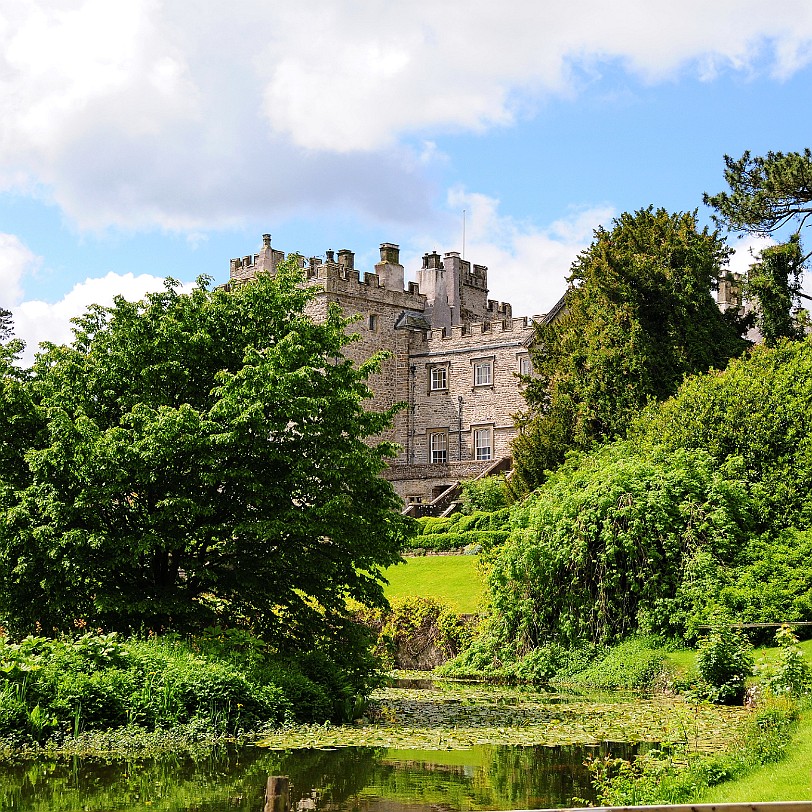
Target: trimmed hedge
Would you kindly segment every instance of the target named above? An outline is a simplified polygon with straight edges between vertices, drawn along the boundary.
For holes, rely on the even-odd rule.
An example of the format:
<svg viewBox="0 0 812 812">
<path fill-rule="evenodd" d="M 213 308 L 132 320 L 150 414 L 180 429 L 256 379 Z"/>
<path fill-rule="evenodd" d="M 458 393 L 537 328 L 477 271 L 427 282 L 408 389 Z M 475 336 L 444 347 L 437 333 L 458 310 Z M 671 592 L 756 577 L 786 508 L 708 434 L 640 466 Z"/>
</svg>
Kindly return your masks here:
<svg viewBox="0 0 812 812">
<path fill-rule="evenodd" d="M 410 540 L 409 549 L 419 549 L 442 552 L 461 549 L 473 544 L 477 544 L 485 548 L 503 543 L 509 535 L 508 531 L 494 530 L 474 530 L 462 533 L 456 532 L 426 534 L 417 536 Z"/>
<path fill-rule="evenodd" d="M 490 512 L 479 511 L 466 515 L 459 512 L 449 517 L 425 517 L 418 520 L 419 534 L 409 540 L 407 549 L 421 549 L 441 552 L 455 550 L 478 544 L 485 548 L 504 543 L 509 533 L 510 509 L 505 508 Z"/>
</svg>

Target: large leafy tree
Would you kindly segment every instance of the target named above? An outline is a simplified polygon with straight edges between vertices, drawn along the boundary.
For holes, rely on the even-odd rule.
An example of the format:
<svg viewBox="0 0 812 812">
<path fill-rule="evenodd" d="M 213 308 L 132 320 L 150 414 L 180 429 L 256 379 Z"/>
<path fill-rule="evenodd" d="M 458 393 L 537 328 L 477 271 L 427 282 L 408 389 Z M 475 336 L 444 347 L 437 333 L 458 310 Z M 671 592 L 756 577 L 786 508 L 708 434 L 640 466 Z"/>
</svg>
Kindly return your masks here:
<svg viewBox="0 0 812 812">
<path fill-rule="evenodd" d="M 526 387 L 527 413 L 520 419 L 521 432 L 513 446 L 518 485 L 531 490 L 544 480 L 546 471 L 558 466 L 569 449 L 586 449 L 595 443 L 623 436 L 630 419 L 651 399 L 663 399 L 673 394 L 686 374 L 721 367 L 746 347 L 734 323 L 720 312 L 710 294 L 727 260 L 728 249 L 718 234 L 698 227 L 695 213 L 671 213 L 651 207 L 617 217 L 610 230 L 597 229 L 593 244 L 573 262 L 561 316 L 538 327 L 532 357 L 537 377 Z"/>
<path fill-rule="evenodd" d="M 803 332 L 794 316 L 802 298 L 807 298 L 801 291 L 801 276 L 809 254 L 804 254 L 801 244 L 801 233 L 812 215 L 812 152 L 807 148 L 802 152 L 769 152 L 764 156 L 753 156 L 746 150 L 739 160 L 725 155 L 725 179 L 730 189 L 714 195 L 704 194 L 704 202 L 716 210 L 714 218 L 718 224 L 734 232 L 773 237 L 789 232 L 789 237 L 780 244 L 763 250 L 750 269 L 744 294 L 755 303 L 758 326 L 768 346 L 774 346 L 779 338 L 798 338 Z"/>
<path fill-rule="evenodd" d="M 310 296 L 294 263 L 287 263 L 274 278 L 266 275 L 233 290 L 209 290 L 205 279 L 186 295 L 169 279 L 165 290 L 133 303 L 118 298 L 112 308 L 93 307 L 77 321 L 71 346 L 49 346 L 38 356 L 24 391 L 38 421 L 21 465 L 0 461 L 0 580 L 0 623 L 13 631 L 62 630 L 76 623 L 115 629 L 195 628 L 216 622 L 248 625 L 282 647 L 312 647 L 342 636 L 348 621 L 347 598 L 373 605 L 383 602 L 380 569 L 399 560 L 400 541 L 410 531 L 391 486 L 379 476 L 392 446 L 370 440 L 387 426 L 392 414 L 365 410 L 367 380 L 379 359 L 356 366 L 344 357 L 347 321 L 333 308 L 321 324 L 303 315 Z"/>
</svg>

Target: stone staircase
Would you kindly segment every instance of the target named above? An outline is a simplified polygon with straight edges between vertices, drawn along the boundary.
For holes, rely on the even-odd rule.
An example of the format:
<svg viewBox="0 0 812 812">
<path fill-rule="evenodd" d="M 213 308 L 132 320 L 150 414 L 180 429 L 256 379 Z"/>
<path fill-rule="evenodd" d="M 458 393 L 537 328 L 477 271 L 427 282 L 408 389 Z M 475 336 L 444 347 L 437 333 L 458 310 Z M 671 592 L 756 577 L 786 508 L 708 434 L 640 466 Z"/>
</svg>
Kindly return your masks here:
<svg viewBox="0 0 812 812">
<path fill-rule="evenodd" d="M 456 481 L 429 503 L 413 504 L 406 506 L 401 513 L 416 518 L 428 516 L 443 517 L 451 515 L 461 508 L 462 481 Z M 508 476 L 512 471 L 512 457 L 508 456 L 494 462 L 473 479 L 474 481 L 487 477 L 503 473 Z"/>
</svg>

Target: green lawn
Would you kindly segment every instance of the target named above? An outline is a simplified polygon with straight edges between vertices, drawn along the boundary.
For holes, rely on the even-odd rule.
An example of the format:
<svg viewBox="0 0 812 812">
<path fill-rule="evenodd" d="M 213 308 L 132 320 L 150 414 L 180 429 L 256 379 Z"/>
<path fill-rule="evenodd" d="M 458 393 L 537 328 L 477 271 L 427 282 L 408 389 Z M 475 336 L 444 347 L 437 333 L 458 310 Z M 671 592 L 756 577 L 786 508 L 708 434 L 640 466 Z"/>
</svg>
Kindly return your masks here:
<svg viewBox="0 0 812 812">
<path fill-rule="evenodd" d="M 779 763 L 767 765 L 748 775 L 740 780 L 722 784 L 711 789 L 700 799 L 702 803 L 733 802 L 755 802 L 805 800 L 812 800 L 812 710 L 803 713 L 788 750 L 787 757 Z"/>
<path fill-rule="evenodd" d="M 478 611 L 484 592 L 484 583 L 478 567 L 478 557 L 470 555 L 450 555 L 446 556 L 431 556 L 409 557 L 404 563 L 388 568 L 385 573 L 390 584 L 384 588 L 388 599 L 410 596 L 425 597 L 433 597 L 446 603 L 460 613 L 474 613 Z"/>
</svg>

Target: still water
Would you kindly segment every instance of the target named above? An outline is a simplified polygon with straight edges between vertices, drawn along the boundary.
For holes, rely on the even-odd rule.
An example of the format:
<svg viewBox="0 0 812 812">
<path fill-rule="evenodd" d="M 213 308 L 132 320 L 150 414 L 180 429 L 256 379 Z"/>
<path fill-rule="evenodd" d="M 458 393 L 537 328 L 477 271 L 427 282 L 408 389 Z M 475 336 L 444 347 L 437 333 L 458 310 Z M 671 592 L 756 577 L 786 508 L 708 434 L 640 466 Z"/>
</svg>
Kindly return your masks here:
<svg viewBox="0 0 812 812">
<path fill-rule="evenodd" d="M 636 751 L 628 745 L 606 743 L 599 746 L 479 746 L 466 750 L 430 751 L 351 747 L 331 749 L 306 749 L 278 752 L 256 747 L 221 748 L 197 760 L 184 756 L 137 760 L 63 759 L 0 765 L 0 811 L 28 812 L 100 812 L 104 810 L 131 810 L 139 812 L 233 812 L 237 810 L 263 811 L 268 776 L 289 776 L 291 808 L 297 812 L 452 812 L 468 810 L 524 809 L 578 805 L 595 799 L 583 761 L 589 756 L 615 755 L 627 757 Z"/>
</svg>

